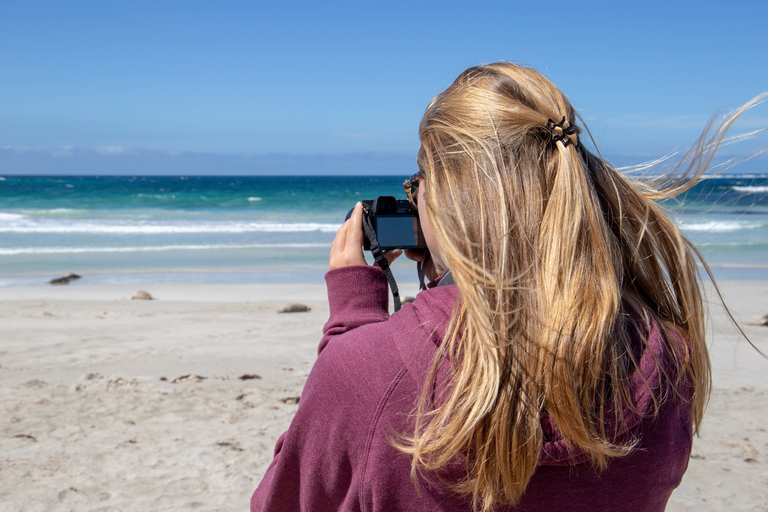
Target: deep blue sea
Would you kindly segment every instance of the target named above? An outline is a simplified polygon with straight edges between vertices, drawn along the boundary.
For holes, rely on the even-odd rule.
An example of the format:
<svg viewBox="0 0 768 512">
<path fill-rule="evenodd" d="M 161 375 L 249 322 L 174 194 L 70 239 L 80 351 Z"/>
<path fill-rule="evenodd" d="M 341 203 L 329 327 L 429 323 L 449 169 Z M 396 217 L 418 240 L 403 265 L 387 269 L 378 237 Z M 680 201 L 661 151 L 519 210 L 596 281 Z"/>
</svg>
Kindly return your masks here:
<svg viewBox="0 0 768 512">
<path fill-rule="evenodd" d="M 0 176 L 0 286 L 45 285 L 49 279 L 73 272 L 84 276 L 77 284 L 322 282 L 332 239 L 349 209 L 359 200 L 388 194 L 404 199 L 400 177 L 118 177 Z M 699 184 L 673 204 L 668 204 L 676 221 L 703 252 L 718 278 L 768 279 L 768 175 L 716 176 Z M 412 262 L 402 261 L 395 265 L 397 281 L 416 281 Z"/>
</svg>

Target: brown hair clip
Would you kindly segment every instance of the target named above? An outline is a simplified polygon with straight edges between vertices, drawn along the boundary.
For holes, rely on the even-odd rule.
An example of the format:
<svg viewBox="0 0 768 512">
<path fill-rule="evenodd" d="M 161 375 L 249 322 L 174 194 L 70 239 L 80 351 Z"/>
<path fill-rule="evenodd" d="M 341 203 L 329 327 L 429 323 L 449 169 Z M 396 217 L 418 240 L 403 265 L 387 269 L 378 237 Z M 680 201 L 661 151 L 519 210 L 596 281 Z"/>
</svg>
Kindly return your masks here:
<svg viewBox="0 0 768 512">
<path fill-rule="evenodd" d="M 550 134 L 552 142 L 556 144 L 559 140 L 566 147 L 573 142 L 574 147 L 578 147 L 578 135 L 579 131 L 577 127 L 563 117 L 559 123 L 556 123 L 549 119 L 548 119 L 546 127 Z M 576 135 L 575 141 L 571 136 Z M 567 121 L 567 128 L 565 125 Z"/>
</svg>

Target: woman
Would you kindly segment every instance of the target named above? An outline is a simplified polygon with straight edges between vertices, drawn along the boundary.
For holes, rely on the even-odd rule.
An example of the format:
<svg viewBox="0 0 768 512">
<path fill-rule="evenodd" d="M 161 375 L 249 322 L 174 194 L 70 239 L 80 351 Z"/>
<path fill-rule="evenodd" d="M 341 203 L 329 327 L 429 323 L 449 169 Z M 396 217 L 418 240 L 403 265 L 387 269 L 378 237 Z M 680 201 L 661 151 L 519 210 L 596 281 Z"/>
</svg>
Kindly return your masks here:
<svg viewBox="0 0 768 512">
<path fill-rule="evenodd" d="M 710 365 L 705 344 L 703 310 L 692 247 L 653 200 L 672 196 L 686 186 L 679 180 L 668 193 L 627 179 L 583 147 L 573 107 L 557 88 L 537 72 L 506 62 L 468 69 L 428 106 L 420 127 L 419 173 L 405 184 L 416 206 L 435 267 L 449 269 L 453 284 L 431 286 L 393 316 L 388 313 L 387 283 L 380 268 L 365 265 L 360 204 L 338 233 L 332 247 L 327 281 L 331 314 L 295 418 L 276 446 L 274 459 L 251 502 L 251 510 L 458 510 L 662 510 L 687 468 L 693 433 L 698 429 L 710 388 Z M 702 139 L 684 175 L 700 176 L 738 111 L 711 140 Z"/>
</svg>

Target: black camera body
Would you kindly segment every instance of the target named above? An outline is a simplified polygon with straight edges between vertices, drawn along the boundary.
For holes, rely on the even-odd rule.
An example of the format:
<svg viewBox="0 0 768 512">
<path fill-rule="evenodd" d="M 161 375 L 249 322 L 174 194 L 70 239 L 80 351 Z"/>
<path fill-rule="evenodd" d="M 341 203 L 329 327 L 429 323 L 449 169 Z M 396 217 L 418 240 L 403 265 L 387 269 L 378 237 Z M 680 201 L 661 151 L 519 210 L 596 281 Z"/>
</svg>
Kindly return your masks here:
<svg viewBox="0 0 768 512">
<path fill-rule="evenodd" d="M 406 200 L 399 200 L 389 196 L 380 196 L 372 200 L 362 200 L 364 214 L 369 216 L 374 231 L 379 245 L 383 251 L 394 249 L 425 249 L 426 245 L 418 217 L 418 211 Z M 366 234 L 364 242 L 364 250 L 370 250 L 370 241 Z M 353 210 L 349 211 L 346 218 L 349 219 Z"/>
</svg>

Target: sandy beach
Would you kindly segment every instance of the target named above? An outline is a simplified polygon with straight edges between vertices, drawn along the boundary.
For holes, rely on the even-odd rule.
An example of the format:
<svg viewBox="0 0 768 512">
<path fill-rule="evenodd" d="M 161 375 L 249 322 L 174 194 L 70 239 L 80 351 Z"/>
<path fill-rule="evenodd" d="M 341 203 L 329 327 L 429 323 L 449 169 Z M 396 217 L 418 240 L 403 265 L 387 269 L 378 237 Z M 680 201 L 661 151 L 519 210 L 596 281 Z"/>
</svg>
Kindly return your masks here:
<svg viewBox="0 0 768 512">
<path fill-rule="evenodd" d="M 82 511 L 247 510 L 249 497 L 269 464 L 276 439 L 288 427 L 312 363 L 328 312 L 324 285 L 230 285 L 90 286 L 78 284 L 58 287 L 0 287 L 0 511 Z M 701 437 L 696 439 L 687 475 L 669 503 L 669 511 L 768 511 L 768 362 L 745 342 L 712 295 L 710 338 L 714 375 L 714 390 Z M 768 354 L 768 328 L 749 325 L 768 312 L 768 281 L 729 281 L 720 283 L 730 308 L 754 343 Z M 310 306 L 310 312 L 277 314 L 279 308 L 296 301 Z M 129 300 L 139 288 L 150 292 L 157 300 Z M 406 287 L 404 295 L 416 294 Z"/>
</svg>

